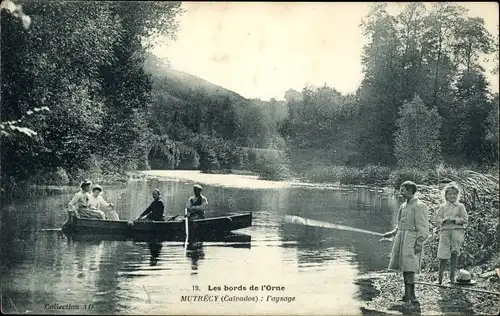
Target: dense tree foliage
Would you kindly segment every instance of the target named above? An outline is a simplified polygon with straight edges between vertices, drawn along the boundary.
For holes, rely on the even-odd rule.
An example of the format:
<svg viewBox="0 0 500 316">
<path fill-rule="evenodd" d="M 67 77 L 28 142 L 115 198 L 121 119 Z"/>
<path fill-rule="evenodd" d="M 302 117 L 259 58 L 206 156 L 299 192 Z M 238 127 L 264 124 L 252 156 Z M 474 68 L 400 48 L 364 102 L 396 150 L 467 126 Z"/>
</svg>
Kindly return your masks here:
<svg viewBox="0 0 500 316">
<path fill-rule="evenodd" d="M 19 136 L 8 132 L 2 128 L 2 184 L 14 180 L 44 181 L 46 175 L 61 169 L 68 173 L 70 180 L 79 180 L 90 170 L 118 171 L 147 166 L 148 146 L 147 109 L 151 101 L 151 80 L 143 69 L 145 52 L 155 36 L 166 35 L 173 38 L 176 30 L 175 16 L 180 13 L 180 3 L 170 2 L 147 2 L 139 5 L 135 2 L 112 2 L 50 1 L 22 1 L 17 4 L 31 20 L 29 28 L 8 10 L 2 10 L 1 15 L 2 124 L 22 121 L 24 127 L 34 131 L 36 135 Z M 28 115 L 39 109 L 45 109 L 41 115 Z"/>
<path fill-rule="evenodd" d="M 498 64 L 498 35 L 495 40 L 487 31 L 481 18 L 467 17 L 467 10 L 458 4 L 446 3 L 437 3 L 427 6 L 421 3 L 408 3 L 398 16 L 389 15 L 384 4 L 374 4 L 370 12 L 361 25 L 364 34 L 369 40 L 363 50 L 362 58 L 364 77 L 355 96 L 341 94 L 329 87 L 315 88 L 307 87 L 295 97 L 287 99 L 288 115 L 279 125 L 281 134 L 288 140 L 291 147 L 307 150 L 322 148 L 326 151 L 336 151 L 334 155 L 329 155 L 329 163 L 359 165 L 395 165 L 402 159 L 409 163 L 420 164 L 411 158 L 416 149 L 410 149 L 414 145 L 420 147 L 423 152 L 418 160 L 428 165 L 441 160 L 454 165 L 483 164 L 498 164 L 498 96 L 491 95 L 485 71 L 479 62 L 494 53 L 494 58 Z M 425 144 L 413 144 L 404 123 L 411 119 L 425 123 L 416 134 L 426 137 Z"/>
</svg>

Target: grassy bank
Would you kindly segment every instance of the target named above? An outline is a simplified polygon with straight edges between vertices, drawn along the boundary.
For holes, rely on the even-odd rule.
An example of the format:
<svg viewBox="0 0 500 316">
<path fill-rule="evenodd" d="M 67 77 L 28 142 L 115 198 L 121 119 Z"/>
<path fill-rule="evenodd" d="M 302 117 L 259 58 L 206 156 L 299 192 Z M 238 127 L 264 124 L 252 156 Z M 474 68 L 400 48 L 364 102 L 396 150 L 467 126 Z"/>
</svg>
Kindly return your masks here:
<svg viewBox="0 0 500 316">
<path fill-rule="evenodd" d="M 466 167 L 456 168 L 442 165 L 438 165 L 433 169 L 405 168 L 399 168 L 383 166 L 368 165 L 360 167 L 321 164 L 313 166 L 304 164 L 302 165 L 289 165 L 286 160 L 274 159 L 268 159 L 261 162 L 252 172 L 260 174 L 262 178 L 273 180 L 280 180 L 294 178 L 305 182 L 324 183 L 330 183 L 344 185 L 384 186 L 398 188 L 403 181 L 410 180 L 422 185 L 437 185 L 441 183 L 446 182 L 449 177 L 456 178 L 467 178 L 470 169 L 482 174 L 497 175 L 499 170 L 498 166 L 494 167 Z"/>
</svg>

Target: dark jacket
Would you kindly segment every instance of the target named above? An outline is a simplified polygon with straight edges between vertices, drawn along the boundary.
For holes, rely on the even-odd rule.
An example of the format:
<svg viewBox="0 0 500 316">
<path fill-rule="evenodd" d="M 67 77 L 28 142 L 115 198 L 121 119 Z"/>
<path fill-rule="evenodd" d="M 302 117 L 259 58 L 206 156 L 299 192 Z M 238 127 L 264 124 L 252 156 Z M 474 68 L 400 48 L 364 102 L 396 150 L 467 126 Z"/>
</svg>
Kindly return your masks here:
<svg viewBox="0 0 500 316">
<path fill-rule="evenodd" d="M 163 201 L 160 199 L 158 200 L 154 200 L 150 205 L 140 216 L 141 217 L 145 215 L 149 215 L 147 217 L 152 220 L 157 221 L 161 221 L 165 219 L 164 216 L 164 205 Z"/>
</svg>

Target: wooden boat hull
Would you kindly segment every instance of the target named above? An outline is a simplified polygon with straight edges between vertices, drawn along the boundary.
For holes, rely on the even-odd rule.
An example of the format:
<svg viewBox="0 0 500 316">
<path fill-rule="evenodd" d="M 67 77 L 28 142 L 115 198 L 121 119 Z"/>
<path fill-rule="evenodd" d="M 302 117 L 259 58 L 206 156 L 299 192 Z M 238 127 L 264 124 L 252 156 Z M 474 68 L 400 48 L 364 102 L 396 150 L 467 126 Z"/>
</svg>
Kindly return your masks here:
<svg viewBox="0 0 500 316">
<path fill-rule="evenodd" d="M 117 234 L 123 234 L 127 235 L 134 234 L 145 234 L 165 235 L 173 237 L 178 236 L 185 236 L 185 223 L 184 219 L 177 221 L 134 221 L 131 226 L 127 220 L 112 220 L 80 219 L 73 216 L 63 225 L 63 231 L 67 233 L 94 233 Z M 252 226 L 252 213 L 251 213 L 191 220 L 189 222 L 189 234 L 195 236 L 219 235 Z"/>
</svg>

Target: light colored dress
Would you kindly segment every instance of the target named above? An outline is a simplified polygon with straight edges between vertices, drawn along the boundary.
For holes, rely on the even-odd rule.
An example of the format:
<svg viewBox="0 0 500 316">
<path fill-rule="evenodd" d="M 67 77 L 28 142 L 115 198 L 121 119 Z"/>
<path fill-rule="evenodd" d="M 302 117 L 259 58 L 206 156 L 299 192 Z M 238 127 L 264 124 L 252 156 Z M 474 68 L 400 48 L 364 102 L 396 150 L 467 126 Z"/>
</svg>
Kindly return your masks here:
<svg viewBox="0 0 500 316">
<path fill-rule="evenodd" d="M 103 212 L 93 209 L 89 208 L 89 202 L 91 198 L 91 194 L 87 193 L 83 191 L 76 193 L 72 200 L 69 202 L 68 207 L 73 210 L 78 218 L 95 219 L 105 219 L 105 216 Z"/>
<path fill-rule="evenodd" d="M 99 194 L 96 198 L 93 194 L 90 194 L 89 198 L 88 205 L 90 209 L 99 212 L 101 212 L 104 217 L 104 219 L 115 220 L 119 220 L 118 214 L 113 210 L 106 212 L 106 213 L 101 210 L 101 206 L 102 207 L 108 208 L 112 206 L 100 195 Z"/>
<path fill-rule="evenodd" d="M 437 257 L 440 259 L 445 259 L 447 260 L 451 258 L 451 253 L 454 252 L 458 257 L 460 254 L 460 250 L 464 241 L 465 233 L 465 229 L 468 222 L 468 215 L 464 205 L 458 202 L 452 203 L 448 202 L 440 206 L 436 214 L 435 219 L 436 224 L 440 227 L 440 237 L 438 246 Z M 455 223 L 448 222 L 444 224 L 441 223 L 446 219 L 455 220 Z"/>
<path fill-rule="evenodd" d="M 81 210 L 79 209 L 84 209 L 88 208 L 88 196 L 90 195 L 82 190 L 80 192 L 76 193 L 70 202 L 68 203 L 68 207 L 73 210 L 76 211 Z"/>
<path fill-rule="evenodd" d="M 422 244 L 429 234 L 428 207 L 421 201 L 415 197 L 409 201 L 402 204 L 399 210 L 398 217 L 398 224 L 389 264 L 389 269 L 404 272 L 420 272 L 421 264 L 421 257 L 424 250 L 422 246 L 422 252 L 415 254 L 415 245 L 418 239 Z"/>
</svg>

